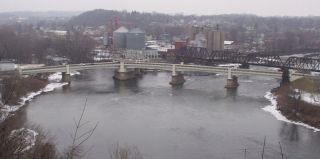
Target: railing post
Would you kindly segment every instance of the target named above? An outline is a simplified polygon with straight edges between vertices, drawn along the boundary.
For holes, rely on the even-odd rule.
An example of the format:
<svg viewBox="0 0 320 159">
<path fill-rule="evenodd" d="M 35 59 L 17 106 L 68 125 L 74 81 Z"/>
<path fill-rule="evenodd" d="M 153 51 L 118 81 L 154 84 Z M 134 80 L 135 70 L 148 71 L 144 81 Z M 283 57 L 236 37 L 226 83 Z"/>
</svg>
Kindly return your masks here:
<svg viewBox="0 0 320 159">
<path fill-rule="evenodd" d="M 126 72 L 125 65 L 123 61 L 120 62 L 120 67 L 118 71 L 119 72 Z"/>
<path fill-rule="evenodd" d="M 66 74 L 70 74 L 70 66 L 68 65 L 66 65 Z"/>
<path fill-rule="evenodd" d="M 227 79 L 232 79 L 232 68 L 228 68 L 228 75 Z"/>
<path fill-rule="evenodd" d="M 173 64 L 172 71 L 172 76 L 176 76 L 177 74 L 176 70 L 176 66 L 177 65 Z"/>
<path fill-rule="evenodd" d="M 17 65 L 18 74 L 19 76 L 22 75 L 22 70 L 20 64 Z"/>
</svg>

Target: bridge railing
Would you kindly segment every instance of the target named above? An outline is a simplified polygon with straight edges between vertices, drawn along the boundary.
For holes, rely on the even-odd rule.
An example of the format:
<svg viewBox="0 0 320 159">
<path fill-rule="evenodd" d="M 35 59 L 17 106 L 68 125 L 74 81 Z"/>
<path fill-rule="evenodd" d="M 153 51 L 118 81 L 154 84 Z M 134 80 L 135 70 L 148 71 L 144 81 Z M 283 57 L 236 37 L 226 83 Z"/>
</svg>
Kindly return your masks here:
<svg viewBox="0 0 320 159">
<path fill-rule="evenodd" d="M 178 71 L 188 71 L 212 73 L 223 73 L 227 74 L 229 67 L 206 66 L 201 65 L 185 64 L 158 63 L 138 62 L 137 63 L 133 62 L 131 63 L 125 63 L 125 67 L 128 68 L 154 69 L 168 71 L 172 71 L 173 69 L 173 65 L 175 65 L 175 70 Z M 233 74 L 238 75 L 257 75 L 268 76 L 281 77 L 282 73 L 282 72 L 270 70 L 255 70 L 247 69 L 233 68 L 232 70 Z M 74 71 L 91 69 L 100 68 L 111 68 L 115 69 L 120 67 L 120 63 L 112 63 L 108 62 L 110 63 L 105 63 L 83 64 L 77 64 L 69 65 L 69 71 Z M 66 68 L 67 69 L 65 65 L 60 65 L 62 66 L 56 66 L 52 67 L 52 66 L 37 68 L 28 69 L 24 69 L 22 70 L 22 74 L 32 74 L 50 72 L 66 72 Z M 304 74 L 300 74 L 296 73 L 293 75 L 298 76 L 305 76 Z"/>
</svg>

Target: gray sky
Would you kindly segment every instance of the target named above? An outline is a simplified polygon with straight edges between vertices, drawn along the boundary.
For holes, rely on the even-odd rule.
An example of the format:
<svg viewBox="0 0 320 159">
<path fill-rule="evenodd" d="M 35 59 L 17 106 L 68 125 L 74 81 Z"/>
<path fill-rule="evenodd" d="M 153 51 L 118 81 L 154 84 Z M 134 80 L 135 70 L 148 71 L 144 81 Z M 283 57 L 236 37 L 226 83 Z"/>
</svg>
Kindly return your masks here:
<svg viewBox="0 0 320 159">
<path fill-rule="evenodd" d="M 307 16 L 309 15 L 320 16 L 320 0 L 0 0 L 0 12 L 13 11 L 53 11 L 57 10 L 62 11 L 82 11 L 100 8 L 101 9 L 124 10 L 132 11 L 131 10 L 152 12 L 153 11 L 168 13 L 201 14 L 218 14 L 241 13 L 247 13 L 268 16 L 278 15 L 282 16 L 286 15 L 291 16 Z"/>
</svg>

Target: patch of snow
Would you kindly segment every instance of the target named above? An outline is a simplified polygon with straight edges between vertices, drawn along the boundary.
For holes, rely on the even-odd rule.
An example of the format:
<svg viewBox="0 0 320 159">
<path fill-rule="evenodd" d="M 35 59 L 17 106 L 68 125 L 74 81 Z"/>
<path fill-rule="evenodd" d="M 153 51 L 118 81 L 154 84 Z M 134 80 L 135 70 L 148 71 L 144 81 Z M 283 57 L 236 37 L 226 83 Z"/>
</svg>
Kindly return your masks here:
<svg viewBox="0 0 320 159">
<path fill-rule="evenodd" d="M 112 58 L 106 57 L 95 57 L 92 59 L 96 62 L 98 62 L 106 60 L 112 60 Z"/>
<path fill-rule="evenodd" d="M 305 101 L 306 102 L 311 104 L 320 106 L 320 94 L 315 94 L 306 92 L 302 91 L 304 92 L 301 92 L 301 100 Z"/>
<path fill-rule="evenodd" d="M 298 122 L 292 121 L 288 119 L 283 115 L 281 113 L 277 108 L 277 105 L 276 96 L 274 96 L 271 92 L 267 92 L 267 95 L 266 93 L 265 98 L 269 100 L 271 103 L 272 104 L 265 107 L 261 109 L 272 114 L 277 120 L 285 122 L 294 124 L 305 127 L 309 129 L 311 129 L 315 132 L 319 132 L 320 130 L 320 129 L 316 128 L 304 123 L 300 122 Z"/>
<path fill-rule="evenodd" d="M 57 73 L 52 74 L 48 76 L 48 78 L 49 82 L 57 82 L 61 81 L 62 77 L 62 73 L 61 72 L 57 72 Z"/>
<path fill-rule="evenodd" d="M 221 64 L 217 66 L 221 67 L 233 67 L 237 68 L 242 64 Z"/>
<path fill-rule="evenodd" d="M 22 152 L 26 151 L 30 149 L 35 145 L 36 139 L 36 138 L 39 134 L 35 131 L 30 129 L 22 128 L 21 129 L 13 130 L 10 135 L 10 137 L 19 138 L 23 138 L 23 142 L 22 140 L 19 146 L 18 144 L 19 148 L 15 151 L 18 152 Z"/>
<path fill-rule="evenodd" d="M 313 55 L 315 53 L 308 53 L 304 54 L 295 54 L 282 56 L 280 56 L 284 58 L 295 57 L 304 57 L 309 55 Z"/>
<path fill-rule="evenodd" d="M 68 84 L 69 83 L 50 83 L 41 91 L 44 92 L 50 92 L 54 90 L 56 88 L 58 88 Z"/>
<path fill-rule="evenodd" d="M 311 75 L 314 76 L 320 76 L 320 72 L 311 72 Z"/>
<path fill-rule="evenodd" d="M 281 69 L 279 68 L 273 67 L 269 67 L 266 69 L 274 71 L 281 71 Z"/>
<path fill-rule="evenodd" d="M 56 72 L 58 73 L 54 73 L 48 76 L 48 78 L 49 82 L 60 82 L 62 79 L 62 72 Z M 81 73 L 77 71 L 73 72 L 70 73 L 71 76 L 78 75 Z"/>
</svg>

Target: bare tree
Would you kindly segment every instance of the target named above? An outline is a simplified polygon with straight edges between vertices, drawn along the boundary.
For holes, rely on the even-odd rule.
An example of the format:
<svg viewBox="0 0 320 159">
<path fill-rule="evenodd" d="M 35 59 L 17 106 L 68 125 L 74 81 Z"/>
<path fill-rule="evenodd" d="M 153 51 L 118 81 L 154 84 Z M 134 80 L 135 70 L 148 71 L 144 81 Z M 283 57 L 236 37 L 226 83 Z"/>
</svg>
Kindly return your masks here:
<svg viewBox="0 0 320 159">
<path fill-rule="evenodd" d="M 92 129 L 82 132 L 81 129 L 85 125 L 89 123 L 89 121 L 84 122 L 83 120 L 85 112 L 87 105 L 87 98 L 86 98 L 84 106 L 82 110 L 82 112 L 78 121 L 74 120 L 75 128 L 74 133 L 71 135 L 72 139 L 72 144 L 69 151 L 68 151 L 66 155 L 67 155 L 66 158 L 69 159 L 79 158 L 80 157 L 81 149 L 81 145 L 89 139 L 92 135 L 96 129 L 98 125 L 98 123 L 96 123 L 94 127 Z"/>
<path fill-rule="evenodd" d="M 110 157 L 112 159 L 143 159 L 143 157 L 139 150 L 136 146 L 131 147 L 127 146 L 123 147 L 119 146 L 119 142 L 112 147 L 114 148 L 109 151 Z"/>
</svg>

